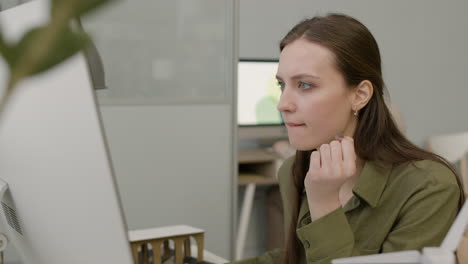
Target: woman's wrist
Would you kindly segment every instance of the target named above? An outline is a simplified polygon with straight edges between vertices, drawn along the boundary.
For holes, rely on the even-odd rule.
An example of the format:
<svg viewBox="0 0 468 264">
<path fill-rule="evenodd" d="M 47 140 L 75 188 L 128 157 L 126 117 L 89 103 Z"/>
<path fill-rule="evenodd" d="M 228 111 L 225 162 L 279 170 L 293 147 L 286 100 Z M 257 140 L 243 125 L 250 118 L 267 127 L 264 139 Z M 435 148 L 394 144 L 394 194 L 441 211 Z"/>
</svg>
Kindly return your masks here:
<svg viewBox="0 0 468 264">
<path fill-rule="evenodd" d="M 308 201 L 309 209 L 312 221 L 316 220 L 334 211 L 340 207 L 341 207 L 341 205 L 338 194 L 336 196 L 328 197 L 329 198 L 323 197 L 320 199 L 308 199 Z"/>
</svg>

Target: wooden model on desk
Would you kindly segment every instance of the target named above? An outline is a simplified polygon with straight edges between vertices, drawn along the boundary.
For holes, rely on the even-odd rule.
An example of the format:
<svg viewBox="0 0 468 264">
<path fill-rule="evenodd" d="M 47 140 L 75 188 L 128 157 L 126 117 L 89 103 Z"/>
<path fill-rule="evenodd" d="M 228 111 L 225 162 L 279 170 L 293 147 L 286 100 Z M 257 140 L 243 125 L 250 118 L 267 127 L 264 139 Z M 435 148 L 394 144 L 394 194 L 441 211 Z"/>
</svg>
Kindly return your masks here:
<svg viewBox="0 0 468 264">
<path fill-rule="evenodd" d="M 174 264 L 182 264 L 184 257 L 191 257 L 191 251 L 190 238 L 193 237 L 197 244 L 197 262 L 203 262 L 204 236 L 204 231 L 200 229 L 182 225 L 179 226 L 172 226 L 130 231 L 129 234 L 129 238 L 131 245 L 133 257 L 135 264 L 143 263 L 144 264 L 148 262 L 148 257 L 147 244 L 151 245 L 153 249 L 153 256 L 154 264 L 160 264 L 170 258 L 169 239 L 174 242 L 175 257 Z M 141 249 L 141 255 L 143 262 L 139 262 L 138 250 Z M 163 252 L 161 252 L 161 246 L 163 246 Z"/>
</svg>

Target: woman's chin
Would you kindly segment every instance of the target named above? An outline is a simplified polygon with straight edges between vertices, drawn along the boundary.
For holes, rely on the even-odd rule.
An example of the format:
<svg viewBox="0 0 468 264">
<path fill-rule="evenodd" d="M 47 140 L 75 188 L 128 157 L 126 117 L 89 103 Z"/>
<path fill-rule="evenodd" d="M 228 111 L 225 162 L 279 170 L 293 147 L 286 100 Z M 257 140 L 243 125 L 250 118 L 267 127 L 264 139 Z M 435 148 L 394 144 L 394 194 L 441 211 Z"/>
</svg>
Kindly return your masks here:
<svg viewBox="0 0 468 264">
<path fill-rule="evenodd" d="M 290 139 L 289 141 L 291 146 L 295 149 L 301 151 L 307 151 L 314 150 L 317 148 L 316 144 L 312 144 L 309 142 L 300 142 L 293 140 Z"/>
</svg>

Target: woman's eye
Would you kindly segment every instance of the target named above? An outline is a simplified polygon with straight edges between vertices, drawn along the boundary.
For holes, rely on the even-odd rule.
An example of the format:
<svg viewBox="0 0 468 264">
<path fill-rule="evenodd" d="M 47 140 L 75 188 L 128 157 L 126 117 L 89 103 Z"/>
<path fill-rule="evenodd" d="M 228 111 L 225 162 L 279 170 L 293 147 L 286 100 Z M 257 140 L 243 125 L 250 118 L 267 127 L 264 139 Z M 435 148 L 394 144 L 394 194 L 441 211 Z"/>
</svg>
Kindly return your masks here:
<svg viewBox="0 0 468 264">
<path fill-rule="evenodd" d="M 280 87 L 281 91 L 283 91 L 285 86 L 284 83 L 285 82 L 279 81 L 278 82 L 278 86 Z"/>
<path fill-rule="evenodd" d="M 309 83 L 301 82 L 299 84 L 299 88 L 303 89 L 304 90 L 309 89 L 314 87 L 315 86 Z"/>
</svg>

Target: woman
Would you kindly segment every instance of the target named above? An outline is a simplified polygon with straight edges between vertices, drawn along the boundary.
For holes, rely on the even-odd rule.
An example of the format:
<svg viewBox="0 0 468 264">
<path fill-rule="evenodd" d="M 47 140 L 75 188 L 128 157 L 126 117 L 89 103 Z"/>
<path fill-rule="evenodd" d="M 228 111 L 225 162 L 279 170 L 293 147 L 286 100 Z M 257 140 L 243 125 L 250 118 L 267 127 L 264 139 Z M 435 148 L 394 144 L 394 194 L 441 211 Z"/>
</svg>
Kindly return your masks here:
<svg viewBox="0 0 468 264">
<path fill-rule="evenodd" d="M 461 185 L 452 167 L 442 158 L 419 148 L 408 141 L 397 128 L 384 101 L 384 83 L 382 77 L 380 54 L 377 43 L 367 28 L 353 17 L 337 14 L 331 14 L 324 17 L 317 17 L 303 21 L 294 27 L 280 43 L 280 55 L 277 78 L 282 90 L 282 95 L 278 106 L 287 127 L 290 144 L 297 149 L 296 155 L 284 163 L 279 171 L 280 187 L 283 202 L 287 239 L 285 248 L 269 252 L 262 256 L 237 263 L 329 263 L 336 258 L 422 248 L 440 244 L 464 201 L 464 196 Z"/>
</svg>

